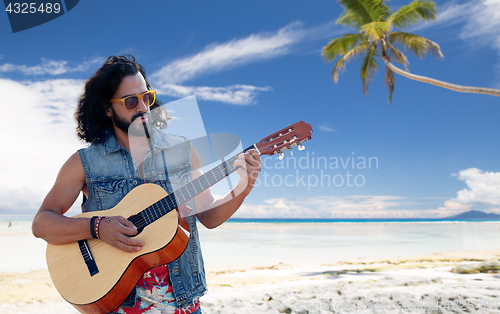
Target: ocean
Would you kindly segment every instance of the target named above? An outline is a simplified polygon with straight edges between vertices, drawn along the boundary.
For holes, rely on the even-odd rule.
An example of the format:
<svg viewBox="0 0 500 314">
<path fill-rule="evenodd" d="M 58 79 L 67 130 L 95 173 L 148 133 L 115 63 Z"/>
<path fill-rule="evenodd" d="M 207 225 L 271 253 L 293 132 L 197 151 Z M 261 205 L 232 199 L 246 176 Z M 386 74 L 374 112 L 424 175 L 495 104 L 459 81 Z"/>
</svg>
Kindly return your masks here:
<svg viewBox="0 0 500 314">
<path fill-rule="evenodd" d="M 487 250 L 500 250 L 500 221 L 457 221 L 435 220 L 309 220 L 287 220 L 265 219 L 251 220 L 232 219 L 215 230 L 200 229 L 200 238 L 206 264 L 213 266 L 221 266 L 255 264 L 274 264 L 286 261 L 292 261 L 298 265 L 324 264 L 361 258 L 392 258 L 404 256 L 417 256 L 443 252 Z"/>
<path fill-rule="evenodd" d="M 322 220 L 232 219 L 215 229 L 209 230 L 200 225 L 199 229 L 200 239 L 206 267 L 223 267 L 241 265 L 268 265 L 282 263 L 301 265 L 318 265 L 362 258 L 392 258 L 404 256 L 419 256 L 442 252 L 493 250 L 500 250 L 500 221 L 457 221 L 435 220 Z M 31 235 L 31 216 L 5 216 L 0 216 L 0 271 L 13 271 L 26 272 L 30 270 L 45 268 L 45 242 Z"/>
</svg>

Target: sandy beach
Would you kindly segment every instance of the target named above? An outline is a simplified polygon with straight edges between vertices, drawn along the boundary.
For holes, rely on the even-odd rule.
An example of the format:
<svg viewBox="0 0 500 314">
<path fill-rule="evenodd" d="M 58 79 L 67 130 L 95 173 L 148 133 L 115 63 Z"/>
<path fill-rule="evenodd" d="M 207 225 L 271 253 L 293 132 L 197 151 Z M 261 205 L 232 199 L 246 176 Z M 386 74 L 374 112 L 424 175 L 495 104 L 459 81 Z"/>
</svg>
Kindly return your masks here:
<svg viewBox="0 0 500 314">
<path fill-rule="evenodd" d="M 215 262 L 214 257 L 207 253 L 207 277 L 210 293 L 201 299 L 203 313 L 472 313 L 500 313 L 500 274 L 495 269 L 499 268 L 500 250 L 471 250 L 384 258 L 378 257 L 367 257 L 332 260 L 331 264 L 321 260 L 304 263 L 285 255 L 279 263 L 257 263 L 249 257 L 247 264 L 229 265 L 223 261 Z M 0 313 L 78 313 L 73 307 L 62 300 L 53 285 L 47 270 L 43 267 L 39 269 L 40 259 L 44 259 L 43 251 L 44 243 L 36 241 L 29 242 L 29 229 L 25 221 L 8 227 L 0 222 L 1 242 L 24 240 L 25 244 L 18 254 L 29 254 L 15 266 L 10 265 L 12 271 L 0 267 Z M 221 229 L 222 235 L 230 230 L 265 229 L 280 230 L 275 226 L 245 226 L 229 225 Z M 3 249 L 0 265 L 8 265 L 9 261 Z M 209 234 L 204 250 L 214 241 Z M 490 270 L 480 269 L 481 265 L 489 265 Z M 203 245 L 203 237 L 208 230 L 200 230 Z M 219 239 L 221 235 L 211 234 Z M 35 252 L 27 253 L 27 249 Z M 42 246 L 40 250 L 33 249 Z M 468 274 L 459 272 L 473 272 Z"/>
</svg>

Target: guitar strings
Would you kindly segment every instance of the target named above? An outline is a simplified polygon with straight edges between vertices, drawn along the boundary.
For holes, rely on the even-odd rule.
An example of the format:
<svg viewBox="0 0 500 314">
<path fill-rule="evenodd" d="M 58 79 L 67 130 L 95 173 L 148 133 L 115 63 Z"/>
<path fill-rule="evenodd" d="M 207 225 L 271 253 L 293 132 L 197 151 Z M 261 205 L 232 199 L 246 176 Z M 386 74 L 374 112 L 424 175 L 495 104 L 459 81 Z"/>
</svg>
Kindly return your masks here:
<svg viewBox="0 0 500 314">
<path fill-rule="evenodd" d="M 187 184 L 160 200 L 154 203 L 137 214 L 142 216 L 145 222 L 144 228 L 145 227 L 160 218 L 174 209 L 177 208 L 179 203 L 182 204 L 190 199 L 191 199 L 206 189 L 228 176 L 237 169 L 234 168 L 234 162 L 239 154 L 237 154 L 226 161 L 215 167 L 206 173 Z M 92 248 L 101 241 L 92 241 L 92 238 L 88 244 L 89 248 Z M 202 183 L 201 180 L 205 180 L 205 183 Z M 194 185 L 196 184 L 200 187 L 198 188 Z"/>
</svg>

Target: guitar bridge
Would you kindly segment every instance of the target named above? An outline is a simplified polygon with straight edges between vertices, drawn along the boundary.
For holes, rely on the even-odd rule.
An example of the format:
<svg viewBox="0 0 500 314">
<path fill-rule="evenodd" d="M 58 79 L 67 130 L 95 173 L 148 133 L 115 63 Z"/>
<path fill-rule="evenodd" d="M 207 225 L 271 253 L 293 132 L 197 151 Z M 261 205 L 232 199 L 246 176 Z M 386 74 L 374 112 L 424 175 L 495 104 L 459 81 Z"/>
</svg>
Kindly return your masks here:
<svg viewBox="0 0 500 314">
<path fill-rule="evenodd" d="M 87 240 L 79 240 L 78 243 L 80 250 L 80 251 L 89 271 L 90 275 L 93 276 L 100 272 L 99 271 L 96 264 L 89 247 L 88 244 Z"/>
</svg>

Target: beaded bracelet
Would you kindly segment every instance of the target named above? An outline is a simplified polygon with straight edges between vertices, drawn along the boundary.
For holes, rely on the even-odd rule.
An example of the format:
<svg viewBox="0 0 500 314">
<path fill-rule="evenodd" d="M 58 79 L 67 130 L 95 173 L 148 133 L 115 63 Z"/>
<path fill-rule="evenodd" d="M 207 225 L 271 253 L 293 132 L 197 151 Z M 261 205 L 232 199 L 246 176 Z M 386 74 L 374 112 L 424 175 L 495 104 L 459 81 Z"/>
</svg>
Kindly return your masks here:
<svg viewBox="0 0 500 314">
<path fill-rule="evenodd" d="M 95 227 L 95 231 L 97 238 L 97 239 L 101 239 L 99 232 L 99 226 L 102 219 L 103 218 L 105 218 L 109 224 L 109 221 L 110 223 L 109 217 L 105 216 L 100 216 L 102 217 L 98 217 L 96 221 Z"/>
<path fill-rule="evenodd" d="M 97 236 L 95 232 L 94 225 L 95 227 L 95 222 L 98 217 L 99 216 L 94 216 L 91 218 L 90 225 L 90 231 L 92 238 L 97 239 Z"/>
</svg>

